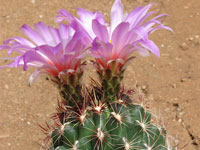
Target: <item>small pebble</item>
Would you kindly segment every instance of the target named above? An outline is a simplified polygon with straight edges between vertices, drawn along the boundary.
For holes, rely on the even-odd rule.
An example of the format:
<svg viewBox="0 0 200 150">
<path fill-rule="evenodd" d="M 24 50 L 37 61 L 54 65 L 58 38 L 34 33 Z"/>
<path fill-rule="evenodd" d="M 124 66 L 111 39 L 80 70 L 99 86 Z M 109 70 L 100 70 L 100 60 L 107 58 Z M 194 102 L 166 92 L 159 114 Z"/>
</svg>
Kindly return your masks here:
<svg viewBox="0 0 200 150">
<path fill-rule="evenodd" d="M 5 89 L 9 89 L 9 87 L 6 83 L 5 88 Z"/>
<path fill-rule="evenodd" d="M 165 108 L 164 111 L 166 112 L 170 112 L 170 109 L 169 108 Z"/>
<path fill-rule="evenodd" d="M 182 121 L 182 119 L 178 119 L 178 122 L 181 123 Z"/>
<path fill-rule="evenodd" d="M 174 58 L 178 61 L 183 60 L 179 57 Z"/>
<path fill-rule="evenodd" d="M 181 112 L 179 114 L 181 118 L 183 116 L 184 112 Z"/>
<path fill-rule="evenodd" d="M 164 47 L 166 46 L 163 44 L 161 44 L 162 49 Z"/>
<path fill-rule="evenodd" d="M 190 36 L 189 41 L 193 41 L 194 39 L 195 38 L 191 37 Z"/>
<path fill-rule="evenodd" d="M 200 40 L 199 35 L 196 35 L 194 39 L 194 43 L 195 45 L 199 45 L 200 44 Z"/>
<path fill-rule="evenodd" d="M 144 85 L 142 86 L 142 90 L 144 90 L 148 87 L 145 85 Z"/>
<path fill-rule="evenodd" d="M 184 78 L 180 80 L 182 81 L 180 82 L 184 82 L 188 79 Z"/>
<path fill-rule="evenodd" d="M 8 146 L 11 146 L 11 143 L 7 143 Z"/>
<path fill-rule="evenodd" d="M 34 5 L 35 1 L 35 0 L 31 0 L 31 1 Z"/>
<path fill-rule="evenodd" d="M 173 103 L 173 106 L 178 108 L 179 106 L 179 104 L 177 103 Z"/>
<path fill-rule="evenodd" d="M 188 49 L 188 45 L 184 42 L 179 46 L 182 50 L 187 50 Z"/>
<path fill-rule="evenodd" d="M 178 100 L 178 98 L 175 98 L 172 100 L 175 104 Z"/>
<path fill-rule="evenodd" d="M 26 123 L 29 125 L 32 123 L 28 122 Z"/>
<path fill-rule="evenodd" d="M 0 139 L 4 138 L 8 138 L 10 136 L 7 134 L 3 135 L 0 135 Z"/>
<path fill-rule="evenodd" d="M 43 18 L 43 15 L 39 15 L 40 18 Z"/>
<path fill-rule="evenodd" d="M 172 84 L 171 86 L 172 88 L 176 88 L 177 85 L 176 84 Z"/>
</svg>

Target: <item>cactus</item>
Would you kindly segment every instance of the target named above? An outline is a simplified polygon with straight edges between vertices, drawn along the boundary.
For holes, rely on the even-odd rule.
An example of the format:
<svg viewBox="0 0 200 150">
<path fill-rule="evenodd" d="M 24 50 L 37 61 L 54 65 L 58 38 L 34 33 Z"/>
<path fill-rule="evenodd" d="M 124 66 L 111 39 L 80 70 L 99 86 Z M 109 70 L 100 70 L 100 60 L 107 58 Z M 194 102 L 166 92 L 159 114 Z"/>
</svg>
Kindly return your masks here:
<svg viewBox="0 0 200 150">
<path fill-rule="evenodd" d="M 58 86 L 59 92 L 61 96 L 64 100 L 68 100 L 65 102 L 67 103 L 71 106 L 74 106 L 75 105 L 74 100 L 75 98 L 78 103 L 80 100 L 81 92 L 82 88 L 81 81 L 83 73 L 82 69 L 81 71 L 71 74 L 67 75 L 66 74 L 61 77 L 63 82 L 58 82 L 61 80 L 57 79 L 57 82 L 56 82 Z M 52 80 L 53 82 L 53 79 Z M 55 80 L 54 81 L 55 83 Z"/>
<path fill-rule="evenodd" d="M 30 39 L 30 41 L 20 37 L 14 37 L 7 40 L 0 47 L 0 49 L 7 49 L 9 54 L 15 51 L 21 55 L 14 58 L 4 58 L 10 60 L 14 60 L 10 64 L 0 67 L 15 67 L 22 66 L 26 70 L 30 67 L 35 67 L 36 71 L 31 75 L 29 81 L 31 85 L 41 73 L 47 74 L 52 82 L 56 83 L 59 92 L 61 96 L 61 101 L 56 113 L 52 116 L 53 122 L 53 126 L 47 125 L 47 127 L 41 127 L 46 135 L 45 143 L 51 142 L 50 147 L 47 143 L 47 148 L 51 150 L 126 150 L 164 150 L 169 148 L 165 129 L 155 124 L 152 120 L 152 114 L 142 105 L 134 103 L 130 95 L 122 90 L 121 84 L 128 62 L 134 58 L 133 53 L 136 52 L 143 56 L 148 56 L 150 51 L 159 57 L 160 53 L 158 48 L 154 42 L 149 39 L 148 35 L 159 29 L 171 29 L 161 23 L 161 18 L 164 14 L 155 17 L 148 21 L 144 22 L 148 16 L 155 12 L 148 12 L 152 4 L 143 7 L 139 7 L 128 14 L 123 14 L 123 6 L 120 0 L 115 0 L 111 10 L 111 16 L 110 27 L 104 20 L 104 16 L 97 12 L 92 13 L 83 9 L 78 9 L 78 13 L 79 19 L 64 10 L 60 10 L 56 20 L 59 24 L 58 29 L 41 23 L 35 24 L 34 29 L 25 24 L 21 28 L 22 32 Z M 99 77 L 100 84 L 94 84 L 91 88 L 83 87 L 81 80 L 84 71 L 82 67 L 85 64 L 83 60 L 86 53 L 91 55 Z M 66 21 L 67 25 L 61 22 Z"/>
<path fill-rule="evenodd" d="M 120 89 L 120 84 L 123 78 L 127 63 L 135 57 L 130 57 L 129 59 L 124 62 L 121 62 L 116 60 L 108 62 L 108 65 L 105 67 L 103 67 L 99 64 L 101 63 L 94 62 L 95 68 L 96 66 L 97 73 L 101 83 L 104 93 L 104 97 L 110 101 L 114 101 L 115 99 L 119 97 Z"/>
<path fill-rule="evenodd" d="M 103 18 L 101 14 L 97 13 L 93 13 L 80 9 L 77 11 L 80 18 L 76 18 L 64 10 L 60 11 L 57 17 L 58 22 L 66 21 L 75 29 L 80 29 L 87 34 L 87 43 L 89 40 L 90 50 L 90 55 L 94 57 L 93 63 L 96 69 L 100 81 L 100 85 L 92 87 L 92 90 L 86 90 L 82 89 L 79 99 L 74 98 L 73 100 L 75 105 L 66 104 L 62 102 L 64 109 L 55 115 L 57 118 L 55 122 L 56 126 L 50 131 L 50 136 L 52 140 L 51 149 L 56 150 L 65 150 L 69 149 L 76 150 L 111 150 L 115 149 L 122 150 L 166 150 L 166 130 L 152 123 L 151 118 L 151 113 L 145 109 L 142 105 L 134 104 L 132 99 L 125 93 L 121 92 L 121 84 L 128 62 L 135 57 L 131 56 L 132 52 L 137 52 L 143 56 L 149 55 L 148 50 L 152 51 L 155 55 L 159 56 L 160 54 L 158 48 L 152 41 L 148 39 L 148 35 L 157 29 L 162 28 L 171 30 L 171 29 L 161 24 L 157 19 L 164 15 L 161 15 L 154 18 L 148 22 L 142 24 L 145 18 L 149 16 L 152 12 L 146 14 L 147 10 L 151 7 L 151 4 L 144 7 L 139 7 L 124 19 L 123 16 L 123 7 L 120 0 L 116 0 L 111 10 L 111 20 L 110 27 L 107 29 L 107 24 L 102 20 Z M 157 28 L 152 26 L 158 24 Z M 69 101 L 67 98 L 63 101 Z"/>
<path fill-rule="evenodd" d="M 134 104 L 130 101 L 129 97 L 121 96 L 126 94 L 120 94 L 121 99 L 117 99 L 113 102 L 105 101 L 103 96 L 98 96 L 95 94 L 100 92 L 95 90 L 94 91 L 95 87 L 91 92 L 86 92 L 82 98 L 82 104 L 77 104 L 77 106 L 73 108 L 70 107 L 61 111 L 55 115 L 59 119 L 54 119 L 57 126 L 52 129 L 50 133 L 52 140 L 52 144 L 51 149 L 56 150 L 66 150 L 70 149 L 75 150 L 111 150 L 115 149 L 122 150 L 164 150 L 166 149 L 166 133 L 165 129 L 159 127 L 152 123 L 151 118 L 151 113 L 144 109 L 145 108 L 138 104 Z M 66 108 L 65 104 L 63 108 Z"/>
</svg>

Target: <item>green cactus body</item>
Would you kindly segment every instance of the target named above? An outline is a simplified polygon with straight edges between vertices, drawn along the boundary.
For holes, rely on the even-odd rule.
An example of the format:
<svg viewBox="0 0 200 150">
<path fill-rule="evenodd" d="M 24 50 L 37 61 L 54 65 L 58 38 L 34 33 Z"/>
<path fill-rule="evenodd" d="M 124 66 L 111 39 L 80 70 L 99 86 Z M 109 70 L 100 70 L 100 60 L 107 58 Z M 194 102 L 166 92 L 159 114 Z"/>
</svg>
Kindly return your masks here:
<svg viewBox="0 0 200 150">
<path fill-rule="evenodd" d="M 99 76 L 101 83 L 102 86 L 104 90 L 104 95 L 107 100 L 111 102 L 112 102 L 119 96 L 120 90 L 120 83 L 123 78 L 123 76 L 125 69 L 124 70 L 123 66 L 119 67 L 119 63 L 115 61 L 111 61 L 107 69 L 101 69 L 101 68 L 98 63 L 97 66 L 98 70 L 97 72 Z"/>
<path fill-rule="evenodd" d="M 131 57 L 125 60 L 117 59 L 119 60 L 112 60 L 108 61 L 106 65 L 104 64 L 106 66 L 102 66 L 100 62 L 99 64 L 97 59 L 97 63 L 95 63 L 97 69 L 97 73 L 101 82 L 101 85 L 103 89 L 105 98 L 110 102 L 114 102 L 119 96 L 120 90 L 121 82 L 124 76 L 124 73 L 126 69 L 126 67 L 129 61 L 136 57 Z"/>
<path fill-rule="evenodd" d="M 94 86 L 92 90 L 85 93 L 81 89 L 78 82 L 79 76 L 70 77 L 68 84 L 61 85 L 61 93 L 64 93 L 63 97 L 67 103 L 65 103 L 66 109 L 68 115 L 62 119 L 62 115 L 59 115 L 60 123 L 61 125 L 53 131 L 51 136 L 53 150 L 114 150 L 112 149 L 121 150 L 166 150 L 166 134 L 165 130 L 160 128 L 152 123 L 151 118 L 151 113 L 146 110 L 143 106 L 134 104 L 132 102 L 128 95 L 120 92 L 120 83 L 123 78 L 126 62 L 123 64 L 117 61 L 109 62 L 108 67 L 103 69 L 97 63 L 97 68 L 101 83 L 101 86 Z"/>
<path fill-rule="evenodd" d="M 52 141 L 54 144 L 54 149 L 57 150 L 111 150 L 115 149 L 120 150 L 165 150 L 165 134 L 158 127 L 151 123 L 151 117 L 150 113 L 146 111 L 142 106 L 138 105 L 113 103 L 109 105 L 107 104 L 99 111 L 93 111 L 96 109 L 87 109 L 84 115 L 78 114 L 79 118 L 74 118 L 75 121 L 65 123 L 59 128 L 52 133 Z"/>
<path fill-rule="evenodd" d="M 75 106 L 76 105 L 75 102 L 76 100 L 77 103 L 80 102 L 80 101 L 82 86 L 80 83 L 83 73 L 81 70 L 80 72 L 69 75 L 64 75 L 63 74 L 62 79 L 64 82 L 59 83 L 59 91 L 64 100 L 67 100 L 66 103 L 71 106 Z"/>
</svg>

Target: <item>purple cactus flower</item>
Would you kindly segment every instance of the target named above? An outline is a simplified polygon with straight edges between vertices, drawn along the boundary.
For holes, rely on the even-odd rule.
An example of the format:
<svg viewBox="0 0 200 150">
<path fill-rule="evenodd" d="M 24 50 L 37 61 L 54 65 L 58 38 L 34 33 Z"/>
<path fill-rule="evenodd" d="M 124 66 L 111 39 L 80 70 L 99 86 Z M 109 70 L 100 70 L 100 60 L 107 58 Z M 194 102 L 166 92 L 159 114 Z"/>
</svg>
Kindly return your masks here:
<svg viewBox="0 0 200 150">
<path fill-rule="evenodd" d="M 33 29 L 27 25 L 22 25 L 21 30 L 30 40 L 20 37 L 14 37 L 7 40 L 0 46 L 0 50 L 7 49 L 9 56 L 13 51 L 20 54 L 16 57 L 3 58 L 7 60 L 13 60 L 10 64 L 2 66 L 0 68 L 9 67 L 16 67 L 23 66 L 24 70 L 27 70 L 28 67 L 35 67 L 36 71 L 30 76 L 29 80 L 30 84 L 42 73 L 46 73 L 52 76 L 57 77 L 62 74 L 70 74 L 80 70 L 82 58 L 86 49 L 84 38 L 82 33 L 76 32 L 69 26 L 60 23 L 58 28 L 54 28 L 50 26 L 45 25 L 45 24 L 40 22 L 40 23 L 34 25 L 35 28 Z"/>
<path fill-rule="evenodd" d="M 96 36 L 93 31 L 92 26 L 92 22 L 94 19 L 98 20 L 101 24 L 106 25 L 105 21 L 104 20 L 104 16 L 101 14 L 97 12 L 92 13 L 92 12 L 85 10 L 81 8 L 76 9 L 78 10 L 77 15 L 78 13 L 79 18 L 74 17 L 74 16 L 65 10 L 63 9 L 60 10 L 58 15 L 55 20 L 57 22 L 61 22 L 66 21 L 73 29 L 77 31 L 82 31 L 80 32 L 84 33 L 87 38 L 88 45 L 89 43 L 90 45 Z"/>
<path fill-rule="evenodd" d="M 156 56 L 160 57 L 160 53 L 159 49 L 153 41 L 148 38 L 150 34 L 159 29 L 166 29 L 172 31 L 172 29 L 166 26 L 161 23 L 161 17 L 166 16 L 166 14 L 162 14 L 155 17 L 147 21 L 146 20 L 149 16 L 155 13 L 154 11 L 148 12 L 148 11 L 153 4 L 150 4 L 144 7 L 138 7 L 130 12 L 129 14 L 123 14 L 123 6 L 120 0 L 115 0 L 111 10 L 111 18 L 109 27 L 105 22 L 103 16 L 99 13 L 93 13 L 82 9 L 78 9 L 78 14 L 79 18 L 74 17 L 65 10 L 60 10 L 58 15 L 56 19 L 57 22 L 66 21 L 71 25 L 74 29 L 83 31 L 87 36 L 88 41 L 92 43 L 91 55 L 95 57 L 98 63 L 102 65 L 102 67 L 107 67 L 108 63 L 114 61 L 112 60 L 117 60 L 121 63 L 125 62 L 132 52 L 136 52 L 143 56 L 148 56 L 150 51 L 156 55 Z"/>
</svg>

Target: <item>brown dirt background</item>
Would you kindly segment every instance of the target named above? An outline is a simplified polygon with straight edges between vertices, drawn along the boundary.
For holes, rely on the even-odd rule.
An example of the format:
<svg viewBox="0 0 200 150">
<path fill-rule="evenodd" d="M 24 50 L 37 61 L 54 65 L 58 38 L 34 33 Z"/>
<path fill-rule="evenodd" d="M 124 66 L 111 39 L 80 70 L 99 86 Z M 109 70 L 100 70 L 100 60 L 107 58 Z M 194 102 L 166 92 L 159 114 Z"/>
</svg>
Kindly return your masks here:
<svg viewBox="0 0 200 150">
<path fill-rule="evenodd" d="M 186 150 L 200 150 L 200 95 L 200 4 L 200 0 L 123 0 L 125 10 L 129 12 L 137 6 L 153 2 L 158 4 L 152 8 L 160 13 L 165 13 L 169 15 L 163 22 L 172 28 L 174 33 L 166 31 L 158 31 L 151 36 L 160 48 L 161 54 L 160 59 L 152 55 L 146 58 L 139 57 L 133 61 L 126 71 L 126 78 L 124 81 L 125 87 L 133 87 L 136 82 L 143 90 L 151 103 L 152 107 L 158 114 L 162 114 L 163 118 L 167 124 L 168 132 L 175 138 L 174 141 L 178 142 L 180 148 L 187 144 L 189 146 L 182 148 Z M 41 132 L 36 123 L 38 122 L 43 124 L 55 110 L 58 94 L 55 87 L 43 78 L 40 78 L 32 87 L 28 87 L 28 79 L 33 69 L 25 72 L 21 69 L 13 69 L 5 68 L 0 71 L 0 150 L 37 150 L 41 147 L 38 144 L 44 136 Z M 35 23 L 41 21 L 51 25 L 55 25 L 54 19 L 59 9 L 64 8 L 75 15 L 77 6 L 94 11 L 98 10 L 103 13 L 108 20 L 110 9 L 114 0 L 0 0 L 0 43 L 10 37 L 19 36 L 23 36 L 18 28 L 23 24 L 33 25 Z M 1 51 L 0 57 L 6 57 L 7 55 L 5 51 Z M 0 65 L 7 64 L 1 60 Z M 89 79 L 86 75 L 85 80 Z M 94 68 L 91 73 L 94 74 Z"/>
</svg>

